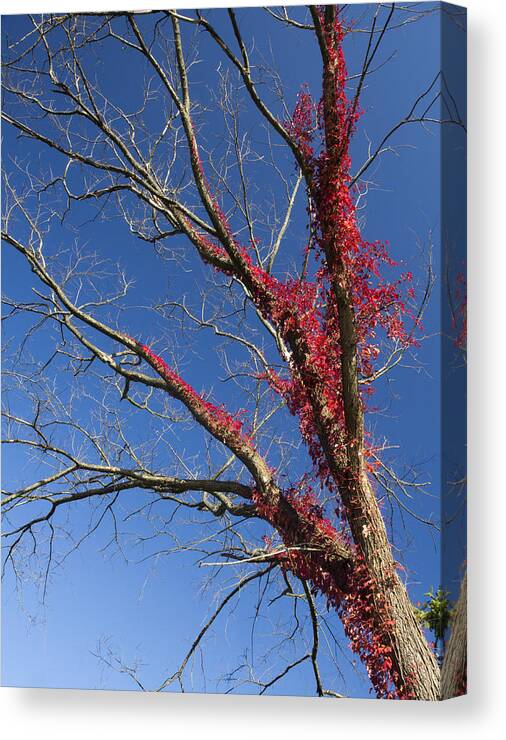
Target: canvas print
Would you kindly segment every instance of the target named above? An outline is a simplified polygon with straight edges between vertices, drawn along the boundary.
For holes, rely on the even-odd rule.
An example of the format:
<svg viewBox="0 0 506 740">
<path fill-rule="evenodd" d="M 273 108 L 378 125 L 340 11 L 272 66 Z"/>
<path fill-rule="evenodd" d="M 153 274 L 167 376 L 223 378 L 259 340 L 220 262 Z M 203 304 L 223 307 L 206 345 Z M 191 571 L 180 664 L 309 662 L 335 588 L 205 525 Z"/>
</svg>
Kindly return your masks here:
<svg viewBox="0 0 506 740">
<path fill-rule="evenodd" d="M 117 12 L 54 12 L 50 2 L 45 13 L 2 16 L 2 244 L 3 317 L 2 360 L 2 682 L 3 686 L 302 696 L 336 699 L 441 700 L 467 692 L 466 584 L 466 11 L 458 6 L 435 2 L 149 10 Z"/>
</svg>

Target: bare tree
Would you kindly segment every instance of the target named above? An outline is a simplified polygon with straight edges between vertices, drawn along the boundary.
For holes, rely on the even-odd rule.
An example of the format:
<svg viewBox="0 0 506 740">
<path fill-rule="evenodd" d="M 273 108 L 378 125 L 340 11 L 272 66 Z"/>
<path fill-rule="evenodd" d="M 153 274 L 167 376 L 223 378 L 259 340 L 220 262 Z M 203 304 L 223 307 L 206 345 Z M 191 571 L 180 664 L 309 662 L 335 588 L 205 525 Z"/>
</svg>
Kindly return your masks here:
<svg viewBox="0 0 506 740">
<path fill-rule="evenodd" d="M 111 542 L 122 548 L 117 515 L 149 521 L 153 533 L 138 536 L 162 541 L 161 552 L 193 551 L 215 579 L 232 579 L 179 666 L 158 688 L 180 682 L 211 625 L 242 591 L 260 583 L 258 608 L 274 609 L 280 598 L 290 616 L 280 632 L 280 644 L 302 638 L 303 648 L 274 675 L 259 676 L 252 665 L 229 685 L 254 684 L 262 693 L 303 662 L 311 666 L 317 695 L 341 696 L 323 682 L 318 662 L 320 644 L 329 640 L 327 608 L 338 614 L 353 650 L 359 655 L 379 698 L 440 699 L 440 668 L 411 603 L 390 539 L 379 497 L 413 515 L 403 494 L 424 489 L 417 473 L 395 471 L 364 433 L 369 390 L 409 356 L 415 344 L 433 280 L 431 269 L 415 304 L 409 274 L 390 280 L 380 272 L 393 266 L 384 246 L 363 241 L 357 213 L 370 185 L 366 177 L 392 147 L 398 128 L 412 124 L 464 126 L 445 82 L 439 73 L 377 144 L 371 144 L 364 164 L 352 169 L 348 148 L 357 124 L 361 91 L 384 62 L 380 52 L 385 35 L 432 12 L 382 4 L 350 26 L 346 7 L 314 6 L 291 16 L 286 8 L 265 8 L 266 21 L 286 26 L 286 34 L 310 34 L 319 52 L 323 85 L 319 103 L 302 87 L 293 111 L 285 100 L 281 80 L 247 36 L 235 11 L 59 14 L 31 18 L 31 30 L 7 45 L 3 84 L 5 129 L 16 131 L 19 149 L 5 166 L 2 240 L 30 267 L 35 279 L 30 299 L 14 290 L 5 299 L 4 319 L 22 326 L 22 345 L 5 348 L 5 444 L 17 447 L 42 471 L 39 478 L 3 493 L 5 562 L 22 580 L 34 559 L 42 560 L 44 590 L 52 567 L 107 521 L 111 526 Z M 132 320 L 132 276 L 117 266 L 107 246 L 80 244 L 79 223 L 93 219 L 106 232 L 111 221 L 120 222 L 165 266 L 196 275 L 196 292 L 138 307 Z M 97 63 L 105 48 L 114 49 L 143 71 L 145 82 L 124 101 Z M 211 358 L 217 356 L 230 387 L 226 408 L 190 383 L 193 362 L 205 363 L 216 380 L 220 371 Z M 365 39 L 363 65 L 355 75 L 347 72 L 342 43 L 350 33 Z M 215 94 L 203 94 L 195 70 L 209 53 L 219 58 Z M 89 525 L 76 535 L 65 512 L 91 502 Z M 137 671 L 104 649 L 99 656 L 144 687 Z M 306 211 L 308 231 L 293 247 L 293 223 Z M 267 168 L 276 184 L 270 193 L 259 193 L 260 172 Z M 306 455 L 309 471 L 300 477 L 295 461 Z M 270 536 L 261 540 L 258 520 L 269 526 Z M 24 145 L 41 156 L 23 156 Z M 211 133 L 220 120 L 219 142 Z M 193 346 L 202 354 L 189 360 Z M 71 543 L 62 556 L 63 537 Z"/>
</svg>

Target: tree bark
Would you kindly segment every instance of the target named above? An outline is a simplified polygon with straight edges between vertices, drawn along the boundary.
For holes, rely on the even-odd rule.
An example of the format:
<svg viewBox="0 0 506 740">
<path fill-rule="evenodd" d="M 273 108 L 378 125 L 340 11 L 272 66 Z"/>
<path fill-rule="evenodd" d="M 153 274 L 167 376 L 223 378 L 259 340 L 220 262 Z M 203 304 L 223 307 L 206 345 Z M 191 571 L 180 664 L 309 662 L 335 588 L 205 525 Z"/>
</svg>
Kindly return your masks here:
<svg viewBox="0 0 506 740">
<path fill-rule="evenodd" d="M 452 630 L 444 660 L 441 676 L 441 699 L 448 699 L 465 694 L 467 690 L 467 571 L 462 582 L 460 594 L 455 609 L 452 625 Z"/>
</svg>

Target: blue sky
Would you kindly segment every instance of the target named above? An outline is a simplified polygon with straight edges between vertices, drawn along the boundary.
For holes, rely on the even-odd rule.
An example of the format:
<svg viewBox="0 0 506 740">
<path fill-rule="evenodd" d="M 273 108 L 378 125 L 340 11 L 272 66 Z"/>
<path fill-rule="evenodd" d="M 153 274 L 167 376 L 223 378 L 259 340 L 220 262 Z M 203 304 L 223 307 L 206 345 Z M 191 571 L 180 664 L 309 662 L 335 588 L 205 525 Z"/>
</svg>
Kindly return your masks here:
<svg viewBox="0 0 506 740">
<path fill-rule="evenodd" d="M 43 604 L 40 589 L 28 578 L 20 591 L 9 568 L 4 579 L 2 621 L 2 681 L 3 685 L 135 689 L 129 677 L 110 670 L 93 655 L 99 642 L 131 665 L 139 661 L 139 676 L 146 687 L 155 687 L 175 670 L 212 607 L 218 589 L 222 596 L 235 577 L 227 571 L 202 590 L 202 582 L 210 569 L 196 567 L 196 552 L 155 557 L 157 550 L 167 548 L 163 536 L 140 545 L 135 536 L 149 537 L 154 524 L 139 517 L 120 520 L 122 551 L 110 544 L 112 522 L 110 517 L 51 573 Z M 373 180 L 361 218 L 364 238 L 389 241 L 392 256 L 413 273 L 421 293 L 425 279 L 428 245 L 432 241 L 436 282 L 424 321 L 426 338 L 409 367 L 397 368 L 370 401 L 379 413 L 370 414 L 367 424 L 377 439 L 386 438 L 392 447 L 384 456 L 401 471 L 415 467 L 421 479 L 429 481 L 428 495 L 417 495 L 406 503 L 421 517 L 438 521 L 440 504 L 441 388 L 440 316 L 446 309 L 441 275 L 440 170 L 441 128 L 405 125 L 391 141 L 396 150 L 385 154 L 369 176 Z M 185 262 L 162 260 L 150 246 L 133 238 L 119 218 L 97 218 L 94 204 L 72 212 L 63 226 L 54 226 L 48 248 L 50 253 L 77 240 L 88 256 L 95 252 L 120 265 L 136 279 L 120 316 L 121 326 L 131 335 L 178 353 L 182 375 L 198 389 L 212 390 L 213 398 L 235 410 L 245 403 L 238 388 L 215 379 L 223 376 L 212 333 L 199 332 L 190 344 L 175 321 L 153 315 L 147 304 L 187 297 L 188 307 L 198 306 L 199 289 L 210 274 L 181 243 Z M 388 62 L 370 78 L 362 98 L 363 112 L 351 151 L 355 170 L 366 157 L 368 141 L 376 142 L 403 116 L 441 68 L 439 12 L 387 33 L 379 60 Z M 258 675 L 268 676 L 286 660 L 294 659 L 289 645 L 278 649 L 276 636 L 292 605 L 281 599 L 255 620 L 256 585 L 235 601 L 232 611 L 219 617 L 184 687 L 188 690 L 220 692 L 232 686 L 223 678 L 253 656 Z M 320 75 L 317 51 L 312 36 L 269 20 L 264 11 L 253 9 L 237 11 L 247 38 L 255 41 L 255 51 L 276 66 L 290 107 L 304 82 L 318 98 Z M 440 585 L 438 531 L 393 508 L 394 543 L 405 566 L 411 594 L 416 601 L 432 586 Z M 139 102 L 145 73 L 132 52 L 105 43 L 99 55 L 85 58 L 104 90 L 119 104 L 134 109 Z M 325 617 L 344 652 L 335 655 L 341 677 L 329 657 L 322 658 L 322 671 L 334 690 L 353 696 L 369 696 L 361 666 L 354 666 L 335 614 Z M 198 101 L 211 108 L 223 57 L 208 39 L 199 38 L 199 56 L 205 61 L 192 67 L 191 78 Z M 63 404 L 71 400 L 80 419 L 95 424 L 94 409 L 101 389 L 98 380 L 85 381 L 90 396 L 72 397 L 71 379 L 56 366 L 49 373 Z M 13 131 L 4 125 L 3 157 L 7 164 L 13 155 L 58 172 L 63 160 L 32 143 L 17 141 Z M 202 436 L 185 427 L 178 436 L 163 435 L 151 451 L 156 464 L 166 467 L 167 439 L 177 454 L 189 460 L 202 455 Z M 3 288 L 7 294 L 28 299 L 34 280 L 20 258 L 7 248 L 3 251 Z M 8 448 L 3 459 L 3 487 L 14 491 L 45 467 Z M 278 263 L 280 271 L 299 258 L 306 237 L 304 201 L 301 197 Z M 259 210 L 282 192 L 268 167 L 261 162 L 250 165 Z M 308 666 L 300 666 L 268 693 L 314 694 L 314 680 Z M 201 134 L 209 148 L 223 146 L 223 119 L 214 111 L 205 114 Z M 122 410 L 126 430 L 134 442 L 149 444 L 151 427 L 143 418 Z M 356 32 L 347 40 L 345 48 L 350 75 L 359 71 L 367 35 Z M 267 142 L 251 109 L 244 107 L 244 130 L 265 155 Z M 80 537 L 91 518 L 87 504 L 69 513 L 64 527 Z M 5 326 L 6 362 L 27 328 L 22 318 Z M 43 361 L 54 333 L 48 328 L 29 341 L 26 351 Z M 28 22 L 24 16 L 3 16 L 3 39 L 21 35 Z M 133 491 L 117 513 L 125 516 L 143 504 L 143 491 Z M 293 437 L 293 420 L 280 413 L 272 429 Z M 304 451 L 294 451 L 290 470 L 294 477 L 307 466 Z M 157 98 L 146 114 L 146 123 L 156 125 L 163 111 Z M 371 17 L 370 6 L 355 6 L 359 26 Z M 207 14 L 221 29 L 227 26 L 223 10 Z M 176 519 L 175 534 L 186 538 L 188 525 Z M 15 395 L 9 402 L 27 412 L 27 400 Z M 259 538 L 265 529 L 257 523 L 249 527 L 250 536 Z M 256 693 L 257 688 L 241 681 L 235 690 Z M 288 176 L 294 168 L 287 158 L 281 164 Z M 186 29 L 183 41 L 189 50 L 193 40 Z M 154 19 L 140 20 L 146 30 Z M 70 545 L 61 541 L 62 554 Z"/>
</svg>

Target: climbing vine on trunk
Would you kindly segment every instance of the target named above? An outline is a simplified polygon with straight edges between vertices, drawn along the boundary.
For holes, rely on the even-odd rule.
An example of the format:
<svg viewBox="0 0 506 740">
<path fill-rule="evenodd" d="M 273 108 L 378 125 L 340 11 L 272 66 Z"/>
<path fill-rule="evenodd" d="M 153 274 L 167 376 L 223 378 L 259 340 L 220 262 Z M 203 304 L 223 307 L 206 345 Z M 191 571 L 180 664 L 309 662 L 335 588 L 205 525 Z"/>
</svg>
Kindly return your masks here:
<svg viewBox="0 0 506 740">
<path fill-rule="evenodd" d="M 276 567 L 283 576 L 301 580 L 315 626 L 313 597 L 318 594 L 340 620 L 351 649 L 363 663 L 379 699 L 440 699 L 440 668 L 406 590 L 388 535 L 375 477 L 382 463 L 363 419 L 374 402 L 374 381 L 418 343 L 425 295 L 416 295 L 413 274 L 391 257 L 389 243 L 364 239 L 356 206 L 361 195 L 359 178 L 352 175 L 351 141 L 362 116 L 360 93 L 395 9 L 382 6 L 386 19 L 380 28 L 375 14 L 362 70 L 351 86 L 345 58 L 345 40 L 349 31 L 343 9 L 329 5 L 309 7 L 310 24 L 305 24 L 318 50 L 322 78 L 319 93 L 301 83 L 292 113 L 274 114 L 262 97 L 235 11 L 227 10 L 233 44 L 198 10 L 193 16 L 174 10 L 160 12 L 160 28 L 169 29 L 170 53 L 163 60 L 156 43 L 157 21 L 151 42 L 137 13 L 100 16 L 108 42 L 118 41 L 149 70 L 170 112 L 169 121 L 146 155 L 134 119 L 105 104 L 88 77 L 80 53 L 102 39 L 100 30 L 78 32 L 78 16 L 52 17 L 35 24 L 35 52 L 44 54 L 34 73 L 37 83 L 48 85 L 47 98 L 35 86 L 10 81 L 31 71 L 16 60 L 7 64 L 4 121 L 66 162 L 63 176 L 54 178 L 69 204 L 118 197 L 118 208 L 133 234 L 155 246 L 175 238 L 193 247 L 208 273 L 217 279 L 214 289 L 239 293 L 244 305 L 235 314 L 250 315 L 265 329 L 279 355 L 274 363 L 251 340 L 225 332 L 207 319 L 195 317 L 184 303 L 179 308 L 202 328 L 215 328 L 215 333 L 237 342 L 255 356 L 254 382 L 293 417 L 295 431 L 307 449 L 310 471 L 289 483 L 258 445 L 258 420 L 248 407 L 234 412 L 196 389 L 140 329 L 133 337 L 118 319 L 114 325 L 103 318 L 108 301 L 81 301 L 72 270 L 62 281 L 44 257 L 45 223 L 41 229 L 13 183 L 6 181 L 9 206 L 2 238 L 26 261 L 43 290 L 44 318 L 56 323 L 63 338 L 54 355 L 64 354 L 78 365 L 75 377 L 100 364 L 121 385 L 120 399 L 146 411 L 153 393 L 168 395 L 182 404 L 192 422 L 241 464 L 241 481 L 221 480 L 228 463 L 211 478 L 165 476 L 135 461 L 134 469 L 110 465 L 100 447 L 100 463 L 87 463 L 55 446 L 39 428 L 39 407 L 33 422 L 24 424 L 37 432 L 36 447 L 68 462 L 61 476 L 66 482 L 79 470 L 83 477 L 67 497 L 50 493 L 59 473 L 37 483 L 50 512 L 13 529 L 7 559 L 36 524 L 49 524 L 60 506 L 93 497 L 118 496 L 123 490 L 138 488 L 210 515 L 261 519 L 270 529 L 260 553 L 245 551 L 245 563 L 269 562 L 262 577 Z M 250 229 L 235 229 L 234 214 L 227 209 L 201 131 L 200 111 L 192 99 L 190 50 L 186 48 L 183 26 L 201 33 L 236 74 L 252 108 L 291 157 L 297 181 L 285 219 L 288 224 L 299 185 L 306 191 L 307 241 L 297 259 L 303 268 L 290 274 L 272 267 L 285 225 L 269 257 L 261 259 L 262 243 L 254 236 L 247 205 L 242 208 Z M 180 188 L 154 165 L 158 144 L 175 126 L 174 161 L 182 150 L 185 161 Z M 232 595 L 226 596 L 175 674 L 161 688 L 178 679 L 201 638 Z M 83 193 L 76 194 L 69 183 L 77 166 L 92 173 Z M 6 507 L 28 500 L 31 487 L 5 497 Z M 326 695 L 316 665 L 317 637 L 311 657 L 318 693 Z M 37 109 L 32 121 L 9 103 L 11 99 Z M 21 214 L 31 236 L 12 225 L 12 213 Z M 143 404 L 131 396 L 131 387 L 148 389 Z M 465 660 L 452 646 L 453 665 L 459 667 Z M 248 189 L 239 152 L 239 173 L 244 192 Z M 132 202 L 144 210 L 141 220 L 131 215 Z M 198 502 L 176 498 L 187 493 L 203 495 Z M 67 338 L 86 355 L 68 353 Z M 53 48 L 53 35 L 63 32 L 67 37 Z M 390 359 L 383 357 L 383 346 L 396 347 Z M 75 135 L 71 127 L 77 119 L 82 128 Z M 240 153 L 239 135 L 234 130 L 234 144 Z M 239 583 L 237 593 L 256 575 Z M 95 436 L 87 431 L 87 439 L 98 445 Z M 123 37 L 114 24 L 123 23 Z M 277 19 L 290 24 L 288 15 Z"/>
</svg>

